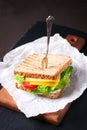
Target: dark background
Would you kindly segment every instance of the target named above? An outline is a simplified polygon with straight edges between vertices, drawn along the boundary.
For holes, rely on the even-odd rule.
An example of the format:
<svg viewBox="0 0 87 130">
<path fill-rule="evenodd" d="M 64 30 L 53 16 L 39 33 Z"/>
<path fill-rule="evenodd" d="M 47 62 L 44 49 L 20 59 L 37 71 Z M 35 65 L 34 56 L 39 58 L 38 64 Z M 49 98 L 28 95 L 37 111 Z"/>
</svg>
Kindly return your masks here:
<svg viewBox="0 0 87 130">
<path fill-rule="evenodd" d="M 45 18 L 49 15 L 53 15 L 55 18 L 55 22 L 56 24 L 65 26 L 80 30 L 80 31 L 87 32 L 87 0 L 0 0 L 0 57 L 4 55 L 8 50 L 10 46 L 14 44 L 24 33 L 27 29 L 31 27 L 35 22 L 39 20 L 44 20 L 45 22 Z"/>
</svg>

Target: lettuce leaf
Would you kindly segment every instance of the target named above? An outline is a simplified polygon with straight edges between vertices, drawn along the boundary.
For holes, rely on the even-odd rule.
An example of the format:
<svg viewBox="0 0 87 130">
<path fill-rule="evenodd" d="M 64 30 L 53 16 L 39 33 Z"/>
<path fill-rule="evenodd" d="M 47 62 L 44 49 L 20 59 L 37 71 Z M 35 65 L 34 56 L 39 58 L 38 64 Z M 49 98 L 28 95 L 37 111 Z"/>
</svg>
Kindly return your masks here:
<svg viewBox="0 0 87 130">
<path fill-rule="evenodd" d="M 24 80 L 24 76 L 17 74 L 16 74 L 14 78 L 18 84 L 22 85 L 23 84 L 25 79 Z"/>
</svg>

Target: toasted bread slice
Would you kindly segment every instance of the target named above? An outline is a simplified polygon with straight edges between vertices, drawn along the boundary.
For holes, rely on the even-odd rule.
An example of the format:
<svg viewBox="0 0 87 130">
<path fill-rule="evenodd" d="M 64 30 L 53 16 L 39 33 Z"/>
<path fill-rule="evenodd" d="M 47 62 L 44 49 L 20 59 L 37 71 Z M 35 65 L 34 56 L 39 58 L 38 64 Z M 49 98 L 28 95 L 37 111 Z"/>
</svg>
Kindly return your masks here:
<svg viewBox="0 0 87 130">
<path fill-rule="evenodd" d="M 45 55 L 46 54 L 34 54 L 30 55 L 27 57 L 15 68 L 14 73 L 14 74 L 18 74 L 22 75 L 26 77 L 35 78 L 46 79 L 50 79 L 54 80 L 57 79 L 58 75 L 61 75 L 59 74 L 72 63 L 72 59 L 68 56 L 61 54 L 62 55 L 56 54 L 48 54 L 48 67 L 46 69 L 42 69 L 42 63 L 41 65 L 42 60 Z"/>
</svg>

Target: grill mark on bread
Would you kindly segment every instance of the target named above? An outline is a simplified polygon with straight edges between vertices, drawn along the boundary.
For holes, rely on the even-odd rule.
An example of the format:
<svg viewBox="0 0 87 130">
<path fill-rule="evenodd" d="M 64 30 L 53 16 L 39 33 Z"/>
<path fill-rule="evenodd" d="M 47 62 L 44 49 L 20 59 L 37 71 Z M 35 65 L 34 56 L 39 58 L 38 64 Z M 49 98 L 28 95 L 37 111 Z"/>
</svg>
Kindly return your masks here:
<svg viewBox="0 0 87 130">
<path fill-rule="evenodd" d="M 29 64 L 23 63 L 20 65 L 24 65 L 22 66 L 29 69 L 35 69 L 33 68 L 37 69 L 40 68 L 38 66 L 31 63 Z M 41 64 L 38 65 L 41 66 Z"/>
</svg>

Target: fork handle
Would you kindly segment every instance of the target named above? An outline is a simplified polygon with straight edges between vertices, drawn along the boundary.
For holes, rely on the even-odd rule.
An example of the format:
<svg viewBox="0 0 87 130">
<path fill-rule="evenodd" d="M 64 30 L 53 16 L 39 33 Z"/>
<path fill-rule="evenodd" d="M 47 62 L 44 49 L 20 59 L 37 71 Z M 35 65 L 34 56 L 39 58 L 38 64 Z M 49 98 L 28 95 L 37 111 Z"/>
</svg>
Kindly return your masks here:
<svg viewBox="0 0 87 130">
<path fill-rule="evenodd" d="M 48 55 L 49 45 L 51 32 L 53 21 L 54 23 L 54 17 L 53 16 L 49 16 L 46 18 L 47 28 L 47 46 L 46 57 Z"/>
</svg>

